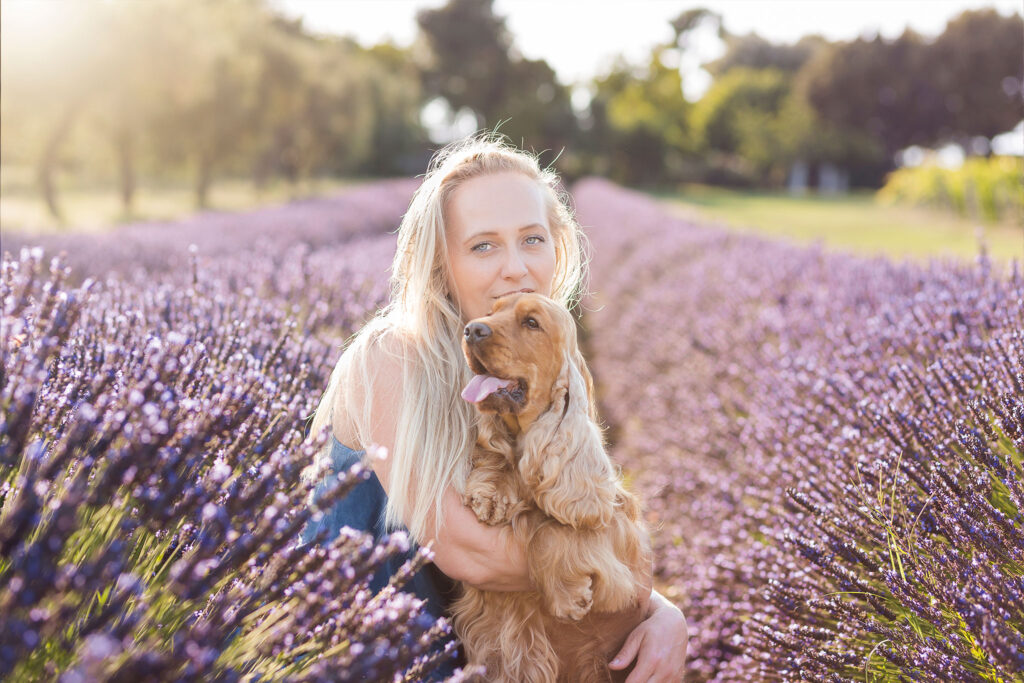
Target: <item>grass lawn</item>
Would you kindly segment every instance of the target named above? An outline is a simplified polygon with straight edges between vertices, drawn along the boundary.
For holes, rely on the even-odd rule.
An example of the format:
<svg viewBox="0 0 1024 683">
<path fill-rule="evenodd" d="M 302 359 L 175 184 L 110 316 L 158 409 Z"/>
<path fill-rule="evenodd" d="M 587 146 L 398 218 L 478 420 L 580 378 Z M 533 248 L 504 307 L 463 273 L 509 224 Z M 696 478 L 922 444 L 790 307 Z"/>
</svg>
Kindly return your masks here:
<svg viewBox="0 0 1024 683">
<path fill-rule="evenodd" d="M 800 243 L 820 241 L 828 248 L 871 254 L 882 254 L 898 259 L 926 260 L 931 257 L 952 257 L 963 260 L 972 260 L 978 253 L 977 228 L 981 227 L 993 260 L 1007 262 L 1014 258 L 1024 262 L 1024 224 L 983 224 L 931 209 L 899 206 L 884 206 L 876 203 L 872 193 L 858 193 L 833 197 L 810 195 L 795 197 L 780 193 L 752 193 L 700 186 L 689 186 L 676 193 L 656 193 L 675 214 L 695 219 L 718 222 L 735 229 L 783 238 Z"/>
<path fill-rule="evenodd" d="M 942 255 L 970 261 L 977 255 L 977 229 L 981 224 L 942 212 L 921 208 L 879 205 L 870 193 L 856 193 L 841 197 L 791 196 L 780 193 L 753 193 L 701 186 L 688 186 L 676 193 L 655 193 L 675 214 L 694 219 L 721 223 L 733 228 L 805 243 L 820 241 L 830 248 L 921 260 Z M 99 232 L 119 223 L 140 220 L 166 220 L 185 217 L 197 211 L 191 186 L 184 184 L 143 185 L 138 190 L 133 214 L 125 215 L 114 187 L 62 187 L 58 197 L 66 217 L 63 225 L 49 215 L 37 192 L 18 174 L 6 169 L 0 176 L 0 229 L 50 233 L 66 229 Z M 258 193 L 248 179 L 228 179 L 215 182 L 210 193 L 209 209 L 235 211 L 282 203 L 292 199 L 330 194 L 363 181 L 356 179 L 317 179 L 293 186 L 277 180 Z M 1004 263 L 1014 258 L 1024 261 L 1024 224 L 982 225 L 991 256 Z"/>
<path fill-rule="evenodd" d="M 168 220 L 182 218 L 197 212 L 192 186 L 184 184 L 141 185 L 136 194 L 133 213 L 125 215 L 114 185 L 102 187 L 61 187 L 57 198 L 65 217 L 63 224 L 50 216 L 38 192 L 27 183 L 19 182 L 20 178 L 6 174 L 5 182 L 0 183 L 0 229 L 30 232 L 55 232 L 63 230 L 88 231 L 102 231 L 120 223 L 148 220 Z M 214 182 L 210 192 L 207 210 L 237 211 L 283 203 L 293 199 L 326 195 L 362 182 L 356 179 L 315 179 L 292 186 L 280 180 L 272 182 L 260 192 L 256 191 L 251 181 L 246 179 L 226 179 Z"/>
</svg>

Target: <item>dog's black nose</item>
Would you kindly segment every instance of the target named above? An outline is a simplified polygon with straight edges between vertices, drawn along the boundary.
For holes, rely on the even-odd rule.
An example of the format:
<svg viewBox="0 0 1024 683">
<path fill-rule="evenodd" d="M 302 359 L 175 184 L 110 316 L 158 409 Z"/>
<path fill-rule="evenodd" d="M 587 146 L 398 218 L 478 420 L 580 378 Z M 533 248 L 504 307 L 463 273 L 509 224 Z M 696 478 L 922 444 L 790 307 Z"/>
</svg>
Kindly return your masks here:
<svg viewBox="0 0 1024 683">
<path fill-rule="evenodd" d="M 464 332 L 465 339 L 469 343 L 476 343 L 488 337 L 492 334 L 492 330 L 485 324 L 480 322 L 472 322 L 465 327 Z"/>
</svg>

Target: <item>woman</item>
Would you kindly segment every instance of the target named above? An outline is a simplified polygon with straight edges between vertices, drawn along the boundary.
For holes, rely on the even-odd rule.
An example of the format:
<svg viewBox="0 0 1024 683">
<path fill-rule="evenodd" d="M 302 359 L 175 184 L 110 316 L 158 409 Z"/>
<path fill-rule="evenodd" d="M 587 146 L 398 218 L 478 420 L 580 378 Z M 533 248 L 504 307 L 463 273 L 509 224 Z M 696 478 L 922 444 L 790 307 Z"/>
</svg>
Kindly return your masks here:
<svg viewBox="0 0 1024 683">
<path fill-rule="evenodd" d="M 432 546 L 434 562 L 413 579 L 411 590 L 427 601 L 427 611 L 439 616 L 450 599 L 454 579 L 488 590 L 531 590 L 523 548 L 506 529 L 486 526 L 460 501 L 474 439 L 474 408 L 459 396 L 472 375 L 462 356 L 460 341 L 466 321 L 487 314 L 495 298 L 512 292 L 537 291 L 572 307 L 579 299 L 583 283 L 582 232 L 556 189 L 557 175 L 539 167 L 535 158 L 487 135 L 456 142 L 437 153 L 399 228 L 398 246 L 392 267 L 390 303 L 352 339 L 335 368 L 311 425 L 314 434 L 331 425 L 330 466 L 343 471 L 363 454 L 353 449 L 374 444 L 387 448 L 388 458 L 371 460 L 375 475 L 306 531 L 307 540 L 325 525 L 334 536 L 342 524 L 383 534 L 386 528 L 406 527 L 417 544 Z M 681 680 L 688 633 L 682 613 L 656 591 L 651 592 L 647 619 L 634 630 L 610 666 L 621 670 L 636 661 L 628 682 Z M 376 577 L 374 588 L 382 587 L 393 565 Z"/>
</svg>

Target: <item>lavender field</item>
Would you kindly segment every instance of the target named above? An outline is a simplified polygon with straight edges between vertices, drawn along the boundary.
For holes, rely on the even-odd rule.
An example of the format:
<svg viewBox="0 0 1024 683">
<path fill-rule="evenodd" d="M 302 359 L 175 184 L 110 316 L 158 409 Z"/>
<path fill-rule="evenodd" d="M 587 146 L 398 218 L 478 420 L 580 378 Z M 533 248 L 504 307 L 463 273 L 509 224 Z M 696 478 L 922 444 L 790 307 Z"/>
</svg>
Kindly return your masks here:
<svg viewBox="0 0 1024 683">
<path fill-rule="evenodd" d="M 592 242 L 592 296 L 584 301 L 584 334 L 613 456 L 645 503 L 656 546 L 658 588 L 685 609 L 692 633 L 688 680 L 1024 681 L 1024 275 L 997 271 L 989 263 L 905 265 L 799 248 L 683 222 L 643 196 L 592 178 L 573 187 L 578 215 Z M 317 445 L 303 445 L 304 429 L 344 340 L 383 299 L 396 227 L 416 183 L 399 181 L 364 186 L 339 197 L 243 215 L 207 214 L 180 225 L 135 225 L 102 237 L 67 235 L 38 240 L 5 234 L 1 289 L 3 362 L 0 384 L 0 678 L 14 680 L 296 679 L 416 679 L 429 673 L 451 645 L 447 625 L 432 623 L 397 585 L 373 596 L 367 582 L 384 558 L 409 547 L 400 534 L 378 548 L 355 532 L 327 546 L 294 546 L 311 514 L 301 474 Z M 354 470 L 337 485 L 335 497 L 365 474 Z"/>
<path fill-rule="evenodd" d="M 594 290 L 587 321 L 591 362 L 603 392 L 603 414 L 612 427 L 613 453 L 632 476 L 656 526 L 657 578 L 694 624 L 691 650 L 694 680 L 877 680 L 984 681 L 1024 680 L 1024 281 L 1017 264 L 1012 273 L 994 273 L 985 261 L 973 267 L 935 263 L 929 268 L 842 256 L 729 234 L 669 219 L 650 199 L 590 180 L 574 188 L 579 211 L 594 244 Z"/>
</svg>

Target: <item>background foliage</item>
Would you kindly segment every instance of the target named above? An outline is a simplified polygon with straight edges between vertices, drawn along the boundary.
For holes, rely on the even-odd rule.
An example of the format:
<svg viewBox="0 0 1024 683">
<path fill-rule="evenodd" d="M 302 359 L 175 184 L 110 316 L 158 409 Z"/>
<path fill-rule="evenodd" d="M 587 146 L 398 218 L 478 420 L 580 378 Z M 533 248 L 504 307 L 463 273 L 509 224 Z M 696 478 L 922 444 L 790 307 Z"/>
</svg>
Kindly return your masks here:
<svg viewBox="0 0 1024 683">
<path fill-rule="evenodd" d="M 907 33 L 892 41 L 878 37 L 834 44 L 813 35 L 791 45 L 772 43 L 754 34 L 733 36 L 714 13 L 694 9 L 673 20 L 674 39 L 653 47 L 645 64 L 618 63 L 586 83 L 562 83 L 545 61 L 524 59 L 491 0 L 456 0 L 418 14 L 418 39 L 408 48 L 387 44 L 366 47 L 346 38 L 312 34 L 298 21 L 279 16 L 261 0 L 154 0 L 150 2 L 40 3 L 34 14 L 5 3 L 0 74 L 3 84 L 0 158 L 10 192 L 18 184 L 36 189 L 54 216 L 61 215 L 60 188 L 81 183 L 116 187 L 129 216 L 141 184 L 189 181 L 196 205 L 206 206 L 215 179 L 246 177 L 259 189 L 278 178 L 294 185 L 315 177 L 407 175 L 422 171 L 433 145 L 421 116 L 427 106 L 471 118 L 479 129 L 498 129 L 539 151 L 570 179 L 595 172 L 628 184 L 667 185 L 683 181 L 779 188 L 796 162 L 808 167 L 812 181 L 823 164 L 843 169 L 853 184 L 879 187 L 901 148 L 958 142 L 972 153 L 988 154 L 987 139 L 1012 128 L 1021 118 L 1023 27 L 1021 15 L 1003 16 L 992 10 L 964 11 L 936 38 Z M 726 54 L 707 66 L 715 79 L 709 91 L 695 104 L 684 99 L 678 63 L 693 34 L 713 24 L 726 44 Z"/>
</svg>

